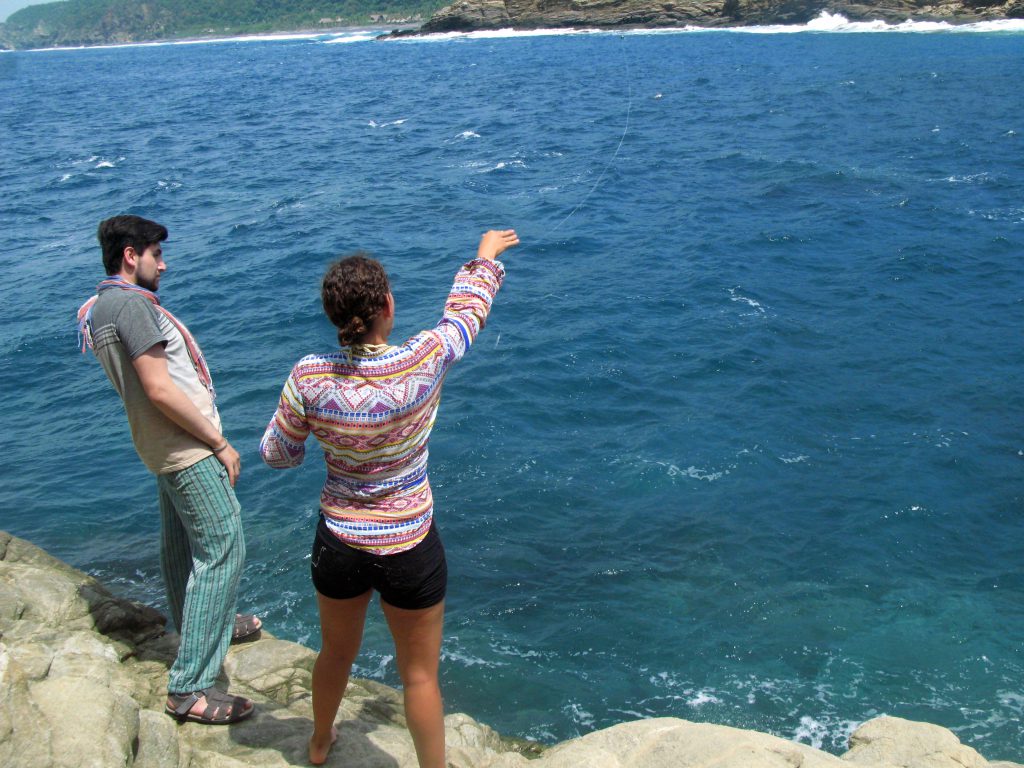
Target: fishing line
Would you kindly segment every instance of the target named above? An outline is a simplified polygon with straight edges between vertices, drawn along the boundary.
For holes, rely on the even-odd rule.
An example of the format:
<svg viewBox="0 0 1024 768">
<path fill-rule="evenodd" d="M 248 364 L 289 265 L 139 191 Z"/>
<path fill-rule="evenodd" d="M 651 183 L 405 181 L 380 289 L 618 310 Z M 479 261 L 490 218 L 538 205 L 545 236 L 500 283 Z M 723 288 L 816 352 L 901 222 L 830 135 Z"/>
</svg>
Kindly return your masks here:
<svg viewBox="0 0 1024 768">
<path fill-rule="evenodd" d="M 593 186 L 574 208 L 544 234 L 537 242 L 542 242 L 557 230 L 578 211 L 579 211 L 600 185 L 611 166 L 617 158 L 629 129 L 633 102 L 631 70 L 628 57 L 625 50 L 625 35 L 619 35 L 622 45 L 622 55 L 626 70 L 626 80 L 628 96 L 625 125 L 616 147 L 610 159 L 606 162 Z"/>
</svg>

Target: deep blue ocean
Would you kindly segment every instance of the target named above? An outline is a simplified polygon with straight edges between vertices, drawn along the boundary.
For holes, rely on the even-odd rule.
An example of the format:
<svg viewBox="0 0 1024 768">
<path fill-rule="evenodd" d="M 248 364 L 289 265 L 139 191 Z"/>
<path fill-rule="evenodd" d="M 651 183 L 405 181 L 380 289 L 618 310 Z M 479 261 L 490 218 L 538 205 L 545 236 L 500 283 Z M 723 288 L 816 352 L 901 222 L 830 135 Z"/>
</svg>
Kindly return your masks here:
<svg viewBox="0 0 1024 768">
<path fill-rule="evenodd" d="M 243 455 L 240 497 L 249 541 L 241 607 L 260 612 L 273 635 L 319 646 L 308 558 L 324 469 L 313 451 L 302 469 L 280 472 L 262 466 L 256 448 L 290 367 L 303 354 L 333 350 L 336 336 L 319 308 L 318 280 L 333 257 L 362 248 L 382 259 L 393 278 L 399 338 L 435 323 L 454 273 L 487 227 L 516 227 L 524 244 L 506 256 L 508 276 L 484 334 L 449 379 L 431 446 L 431 476 L 451 573 L 442 678 L 447 711 L 463 711 L 505 733 L 553 742 L 632 718 L 667 715 L 762 730 L 841 753 L 854 726 L 881 713 L 946 725 L 990 759 L 1024 760 L 1024 49 L 1024 24 L 953 30 L 924 26 L 862 33 L 834 30 L 484 35 L 383 42 L 369 34 L 0 54 L 0 382 L 4 395 L 0 525 L 105 580 L 118 593 L 162 606 L 155 485 L 132 450 L 120 403 L 95 360 L 79 355 L 73 313 L 102 277 L 95 225 L 113 213 L 136 212 L 169 226 L 162 299 L 197 335 L 213 371 L 227 434 Z M 391 644 L 378 609 L 373 609 L 356 674 L 397 684 Z"/>
</svg>

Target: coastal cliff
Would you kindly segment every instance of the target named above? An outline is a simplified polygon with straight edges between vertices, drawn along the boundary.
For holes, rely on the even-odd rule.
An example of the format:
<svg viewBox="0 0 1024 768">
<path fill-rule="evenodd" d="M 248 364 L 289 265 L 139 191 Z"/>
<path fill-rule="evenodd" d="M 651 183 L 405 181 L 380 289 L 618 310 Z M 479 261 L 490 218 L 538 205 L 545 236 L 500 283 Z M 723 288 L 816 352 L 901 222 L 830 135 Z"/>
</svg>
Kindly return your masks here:
<svg viewBox="0 0 1024 768">
<path fill-rule="evenodd" d="M 957 23 L 1010 18 L 1024 18 L 1024 0 L 866 0 L 859 2 L 844 0 L 466 0 L 458 0 L 434 14 L 420 29 L 421 33 L 482 30 L 506 28 L 526 29 L 549 28 L 609 28 L 613 27 L 656 28 L 689 26 L 714 27 L 777 24 L 804 24 L 820 15 L 824 11 L 841 15 L 852 21 L 880 20 L 897 23 L 912 18 L 916 20 L 939 20 Z"/>
<path fill-rule="evenodd" d="M 243 766 L 306 765 L 306 741 L 311 728 L 310 676 L 315 653 L 300 645 L 276 639 L 265 631 L 259 640 L 232 647 L 225 664 L 223 685 L 258 702 L 255 716 L 230 728 L 176 723 L 162 712 L 168 666 L 176 652 L 177 636 L 164 630 L 165 618 L 151 608 L 115 597 L 101 583 L 22 540 L 0 531 L 0 764 L 12 767 L 239 768 Z M 450 768 L 631 768 L 787 768 L 1024 768 L 1013 762 L 989 762 L 942 727 L 887 717 L 870 720 L 852 734 L 849 750 L 841 758 L 766 734 L 670 718 L 626 722 L 549 748 L 504 737 L 462 713 L 446 716 Z M 326 764 L 356 768 L 417 766 L 398 691 L 370 680 L 351 680 L 339 716 L 339 740 Z"/>
</svg>

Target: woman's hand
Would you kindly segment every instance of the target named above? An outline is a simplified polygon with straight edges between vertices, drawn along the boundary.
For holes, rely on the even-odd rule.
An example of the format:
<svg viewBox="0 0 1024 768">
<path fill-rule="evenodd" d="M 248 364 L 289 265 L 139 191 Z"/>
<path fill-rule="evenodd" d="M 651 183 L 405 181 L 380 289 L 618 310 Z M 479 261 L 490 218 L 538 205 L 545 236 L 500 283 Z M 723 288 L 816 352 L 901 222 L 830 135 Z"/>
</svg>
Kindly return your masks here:
<svg viewBox="0 0 1024 768">
<path fill-rule="evenodd" d="M 518 244 L 519 240 L 514 229 L 506 230 L 491 230 L 483 233 L 478 249 L 477 258 L 493 261 L 507 249 Z"/>
</svg>

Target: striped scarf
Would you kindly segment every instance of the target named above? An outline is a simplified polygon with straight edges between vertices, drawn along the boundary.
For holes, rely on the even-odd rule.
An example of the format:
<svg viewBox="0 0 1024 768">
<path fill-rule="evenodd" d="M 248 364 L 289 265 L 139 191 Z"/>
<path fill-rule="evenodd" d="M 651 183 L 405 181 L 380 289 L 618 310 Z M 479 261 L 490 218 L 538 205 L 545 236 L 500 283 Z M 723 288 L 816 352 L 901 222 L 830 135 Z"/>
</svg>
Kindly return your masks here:
<svg viewBox="0 0 1024 768">
<path fill-rule="evenodd" d="M 99 297 L 99 293 L 106 289 L 116 288 L 136 293 L 142 296 L 152 303 L 161 314 L 168 319 L 182 335 L 191 361 L 199 379 L 210 393 L 212 398 L 216 397 L 211 376 L 203 355 L 196 341 L 185 325 L 176 318 L 166 309 L 160 305 L 159 299 L 155 293 L 142 287 L 124 280 L 120 275 L 103 279 L 98 285 L 97 294 L 86 301 L 79 309 L 77 315 L 79 336 L 81 340 L 81 350 L 84 355 L 86 348 L 93 349 L 93 340 L 91 322 L 92 309 Z"/>
</svg>

